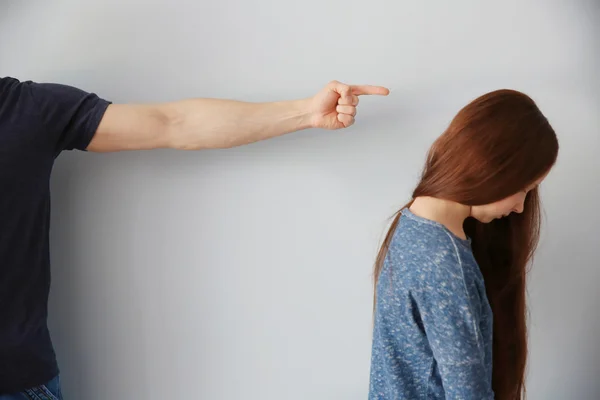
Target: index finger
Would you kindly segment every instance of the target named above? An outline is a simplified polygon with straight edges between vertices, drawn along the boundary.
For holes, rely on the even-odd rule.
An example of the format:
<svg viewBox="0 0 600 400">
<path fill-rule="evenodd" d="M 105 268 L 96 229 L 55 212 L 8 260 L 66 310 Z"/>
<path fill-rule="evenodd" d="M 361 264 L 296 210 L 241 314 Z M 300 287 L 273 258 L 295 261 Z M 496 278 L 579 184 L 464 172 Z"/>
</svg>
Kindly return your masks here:
<svg viewBox="0 0 600 400">
<path fill-rule="evenodd" d="M 390 91 L 386 88 L 381 86 L 365 85 L 354 85 L 351 86 L 353 95 L 380 95 L 387 96 Z"/>
</svg>

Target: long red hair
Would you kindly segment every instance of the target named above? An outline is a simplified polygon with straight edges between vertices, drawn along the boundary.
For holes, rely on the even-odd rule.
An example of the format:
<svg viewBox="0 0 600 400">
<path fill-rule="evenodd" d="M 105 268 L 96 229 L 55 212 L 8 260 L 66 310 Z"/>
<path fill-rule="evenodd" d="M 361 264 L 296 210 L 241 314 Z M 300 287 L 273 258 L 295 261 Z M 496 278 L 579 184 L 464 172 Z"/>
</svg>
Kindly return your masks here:
<svg viewBox="0 0 600 400">
<path fill-rule="evenodd" d="M 489 204 L 503 199 L 523 190 L 550 170 L 556 161 L 558 152 L 558 139 L 548 121 L 530 97 L 518 91 L 505 89 L 491 92 L 477 98 L 460 110 L 446 130 L 434 143 L 429 151 L 421 178 L 411 197 L 427 196 L 451 201 L 470 206 Z M 471 238 L 473 252 L 484 277 L 488 296 L 494 315 L 493 348 L 493 389 L 497 400 L 522 400 L 525 390 L 525 374 L 527 357 L 526 286 L 527 269 L 538 243 L 541 218 L 539 194 L 536 187 L 527 194 L 523 212 L 485 224 L 469 217 L 464 224 L 465 233 Z M 374 270 L 375 288 L 402 211 L 411 205 L 412 200 L 396 214 L 377 256 Z"/>
</svg>

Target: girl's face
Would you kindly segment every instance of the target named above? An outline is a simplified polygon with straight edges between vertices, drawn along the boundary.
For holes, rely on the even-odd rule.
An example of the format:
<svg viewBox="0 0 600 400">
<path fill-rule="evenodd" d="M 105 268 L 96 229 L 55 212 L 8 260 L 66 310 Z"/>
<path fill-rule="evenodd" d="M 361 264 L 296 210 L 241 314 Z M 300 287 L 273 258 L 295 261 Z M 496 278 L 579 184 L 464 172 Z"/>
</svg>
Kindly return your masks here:
<svg viewBox="0 0 600 400">
<path fill-rule="evenodd" d="M 496 219 L 502 218 L 507 216 L 514 212 L 517 213 L 522 213 L 524 209 L 524 203 L 528 192 L 534 189 L 544 180 L 547 175 L 547 173 L 540 178 L 521 191 L 499 201 L 489 204 L 476 206 L 472 206 L 471 211 L 471 216 L 483 223 L 488 223 Z"/>
</svg>

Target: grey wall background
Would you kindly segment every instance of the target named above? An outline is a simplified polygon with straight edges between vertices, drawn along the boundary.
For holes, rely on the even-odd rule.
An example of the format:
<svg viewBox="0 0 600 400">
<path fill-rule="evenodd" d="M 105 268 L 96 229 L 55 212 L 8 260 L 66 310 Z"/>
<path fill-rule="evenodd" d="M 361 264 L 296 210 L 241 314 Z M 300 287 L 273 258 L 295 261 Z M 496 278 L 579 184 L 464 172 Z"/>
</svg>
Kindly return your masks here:
<svg viewBox="0 0 600 400">
<path fill-rule="evenodd" d="M 330 80 L 389 85 L 390 97 L 363 99 L 357 124 L 344 132 L 308 131 L 237 149 L 191 153 L 160 151 L 103 155 L 76 153 L 62 155 L 57 163 L 52 184 L 53 198 L 51 327 L 62 368 L 67 399 L 365 399 L 368 390 L 371 326 L 371 265 L 389 216 L 406 201 L 420 171 L 426 149 L 462 105 L 486 91 L 506 87 L 523 90 L 535 98 L 561 137 L 560 161 L 543 188 L 547 216 L 544 237 L 531 277 L 531 344 L 529 400 L 600 399 L 600 334 L 598 240 L 600 120 L 600 6 L 596 1 L 506 1 L 492 5 L 474 1 L 316 1 L 141 1 L 131 0 L 23 2 L 3 0 L 0 16 L 0 73 L 25 80 L 52 81 L 79 86 L 116 102 L 176 100 L 185 97 L 222 97 L 257 101 L 289 99 L 311 95 Z"/>
</svg>

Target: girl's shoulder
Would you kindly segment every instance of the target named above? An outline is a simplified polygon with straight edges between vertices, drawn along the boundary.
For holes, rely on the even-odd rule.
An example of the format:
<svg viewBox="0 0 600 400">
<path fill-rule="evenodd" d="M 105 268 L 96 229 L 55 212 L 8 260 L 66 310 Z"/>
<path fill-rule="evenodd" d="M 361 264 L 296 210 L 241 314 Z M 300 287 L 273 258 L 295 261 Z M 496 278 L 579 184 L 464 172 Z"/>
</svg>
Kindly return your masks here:
<svg viewBox="0 0 600 400">
<path fill-rule="evenodd" d="M 464 274 L 465 261 L 464 252 L 470 252 L 470 243 L 455 236 L 440 224 L 414 216 L 411 212 L 403 212 L 389 247 L 386 262 L 391 269 L 399 271 L 405 280 L 413 278 L 430 282 L 433 280 L 446 281 L 453 278 L 462 279 Z"/>
</svg>

